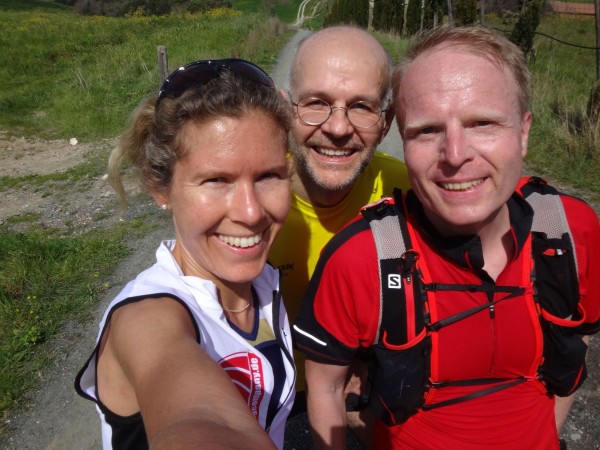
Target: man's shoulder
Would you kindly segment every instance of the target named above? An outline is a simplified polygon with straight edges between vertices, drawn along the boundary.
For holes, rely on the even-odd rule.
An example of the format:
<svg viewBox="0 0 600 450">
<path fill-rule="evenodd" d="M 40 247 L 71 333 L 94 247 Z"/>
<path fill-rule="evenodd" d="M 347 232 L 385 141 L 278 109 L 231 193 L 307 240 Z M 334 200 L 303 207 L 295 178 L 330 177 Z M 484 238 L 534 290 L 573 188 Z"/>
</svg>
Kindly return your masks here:
<svg viewBox="0 0 600 450">
<path fill-rule="evenodd" d="M 405 163 L 399 159 L 382 152 L 376 151 L 371 159 L 368 167 L 381 178 L 391 178 L 404 180 L 408 180 L 408 173 Z"/>
<path fill-rule="evenodd" d="M 372 199 L 376 199 L 383 195 L 391 195 L 395 187 L 405 190 L 409 189 L 408 173 L 405 163 L 398 159 L 384 153 L 376 151 L 363 174 L 363 183 L 362 188 L 366 189 L 365 184 L 374 185 Z"/>
<path fill-rule="evenodd" d="M 369 252 L 374 243 L 370 226 L 367 220 L 360 214 L 358 214 L 332 237 L 322 250 L 321 255 L 321 259 L 328 259 L 336 253 L 336 257 L 346 261 L 362 258 L 364 252 Z"/>
<path fill-rule="evenodd" d="M 371 160 L 370 165 L 373 165 L 375 167 L 380 167 L 383 169 L 395 170 L 399 170 L 406 171 L 406 167 L 405 163 L 401 160 L 386 153 L 376 150 Z"/>
<path fill-rule="evenodd" d="M 544 179 L 537 177 L 523 177 L 519 184 L 518 191 L 525 197 L 529 196 L 533 191 L 545 195 L 555 195 L 559 197 L 563 206 L 564 212 L 569 221 L 578 226 L 586 224 L 598 224 L 598 216 L 595 210 L 583 199 L 577 196 L 567 192 L 548 183 Z M 536 209 L 535 204 L 534 207 L 534 215 Z"/>
<path fill-rule="evenodd" d="M 585 235 L 591 234 L 597 236 L 600 234 L 600 224 L 598 216 L 595 210 L 586 202 L 582 199 L 569 194 L 561 193 L 561 198 L 568 222 L 575 239 L 579 239 L 579 234 L 582 233 Z"/>
</svg>

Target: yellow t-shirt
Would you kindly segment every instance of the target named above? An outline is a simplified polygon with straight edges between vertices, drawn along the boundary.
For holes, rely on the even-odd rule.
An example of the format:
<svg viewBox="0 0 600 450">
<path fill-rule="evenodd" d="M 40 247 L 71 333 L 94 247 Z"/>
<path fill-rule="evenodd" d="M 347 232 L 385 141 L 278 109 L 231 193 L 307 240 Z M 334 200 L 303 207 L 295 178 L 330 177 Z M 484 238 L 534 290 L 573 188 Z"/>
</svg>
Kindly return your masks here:
<svg viewBox="0 0 600 450">
<path fill-rule="evenodd" d="M 291 323 L 295 322 L 309 279 L 313 273 L 322 249 L 335 233 L 359 213 L 362 206 L 378 200 L 383 196 L 391 196 L 396 186 L 404 191 L 409 190 L 409 185 L 406 167 L 402 161 L 377 151 L 369 164 L 361 174 L 350 192 L 342 202 L 334 207 L 324 208 L 315 207 L 293 193 L 290 213 L 270 252 L 269 261 L 282 271 L 282 294 L 287 313 Z M 294 356 L 298 374 L 296 390 L 304 390 L 304 355 L 296 351 Z"/>
</svg>

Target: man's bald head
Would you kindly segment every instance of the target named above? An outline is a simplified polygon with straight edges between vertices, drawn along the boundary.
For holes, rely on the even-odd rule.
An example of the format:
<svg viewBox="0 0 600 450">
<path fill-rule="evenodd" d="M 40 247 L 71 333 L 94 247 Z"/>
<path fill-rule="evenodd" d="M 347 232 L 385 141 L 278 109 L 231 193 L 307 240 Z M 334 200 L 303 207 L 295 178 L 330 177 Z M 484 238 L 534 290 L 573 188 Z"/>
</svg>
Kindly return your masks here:
<svg viewBox="0 0 600 450">
<path fill-rule="evenodd" d="M 373 36 L 363 29 L 353 26 L 344 25 L 326 28 L 315 33 L 304 39 L 298 46 L 292 65 L 290 76 L 290 89 L 293 94 L 301 81 L 302 77 L 317 65 L 324 65 L 336 59 L 340 66 L 351 62 L 369 66 L 376 70 L 377 76 L 372 81 L 380 86 L 382 100 L 387 96 L 390 85 L 390 77 L 392 66 L 389 54 Z"/>
</svg>

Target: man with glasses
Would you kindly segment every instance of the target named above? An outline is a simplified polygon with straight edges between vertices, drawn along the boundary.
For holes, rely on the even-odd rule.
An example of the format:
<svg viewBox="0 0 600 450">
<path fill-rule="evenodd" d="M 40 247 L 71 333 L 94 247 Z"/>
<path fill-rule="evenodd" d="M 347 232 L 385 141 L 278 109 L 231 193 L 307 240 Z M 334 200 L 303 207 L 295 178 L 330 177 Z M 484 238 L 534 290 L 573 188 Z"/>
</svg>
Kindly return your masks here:
<svg viewBox="0 0 600 450">
<path fill-rule="evenodd" d="M 391 68 L 390 56 L 368 32 L 355 27 L 339 26 L 324 29 L 310 36 L 299 44 L 291 70 L 289 95 L 293 106 L 292 151 L 291 159 L 292 206 L 288 219 L 276 241 L 270 255 L 270 261 L 283 271 L 283 297 L 291 322 L 295 319 L 309 279 L 315 268 L 321 249 L 338 230 L 357 214 L 361 206 L 391 194 L 394 187 L 408 188 L 406 169 L 401 161 L 376 151 L 376 147 L 388 132 L 393 119 L 393 112 L 388 96 Z M 347 398 L 349 424 L 353 429 L 362 428 L 359 414 L 364 414 L 358 383 L 349 383 L 346 391 L 354 393 Z M 295 359 L 298 371 L 297 397 L 301 402 L 304 386 L 304 356 L 297 352 Z"/>
<path fill-rule="evenodd" d="M 359 352 L 369 347 L 376 361 L 370 408 L 378 418 L 374 427 L 373 449 L 437 449 L 485 450 L 559 449 L 559 434 L 575 392 L 586 378 L 585 356 L 590 335 L 600 330 L 600 224 L 594 210 L 577 198 L 559 192 L 537 177 L 522 177 L 532 117 L 530 110 L 530 74 L 521 50 L 500 33 L 484 27 L 441 27 L 417 35 L 409 46 L 405 58 L 393 73 L 394 105 L 412 190 L 364 208 L 361 215 L 336 235 L 323 250 L 293 329 L 296 347 L 307 353 L 308 411 L 317 449 L 345 449 L 343 388 L 349 365 Z"/>
</svg>

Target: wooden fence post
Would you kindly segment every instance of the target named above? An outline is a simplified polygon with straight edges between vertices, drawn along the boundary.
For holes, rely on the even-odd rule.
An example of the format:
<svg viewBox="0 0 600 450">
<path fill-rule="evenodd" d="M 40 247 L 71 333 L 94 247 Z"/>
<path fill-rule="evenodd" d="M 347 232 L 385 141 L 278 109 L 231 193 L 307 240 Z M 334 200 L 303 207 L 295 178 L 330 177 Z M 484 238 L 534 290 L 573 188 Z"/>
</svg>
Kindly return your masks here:
<svg viewBox="0 0 600 450">
<path fill-rule="evenodd" d="M 160 45 L 157 47 L 158 67 L 159 74 L 161 85 L 167 77 L 168 75 L 168 64 L 167 51 L 166 46 Z"/>
</svg>

